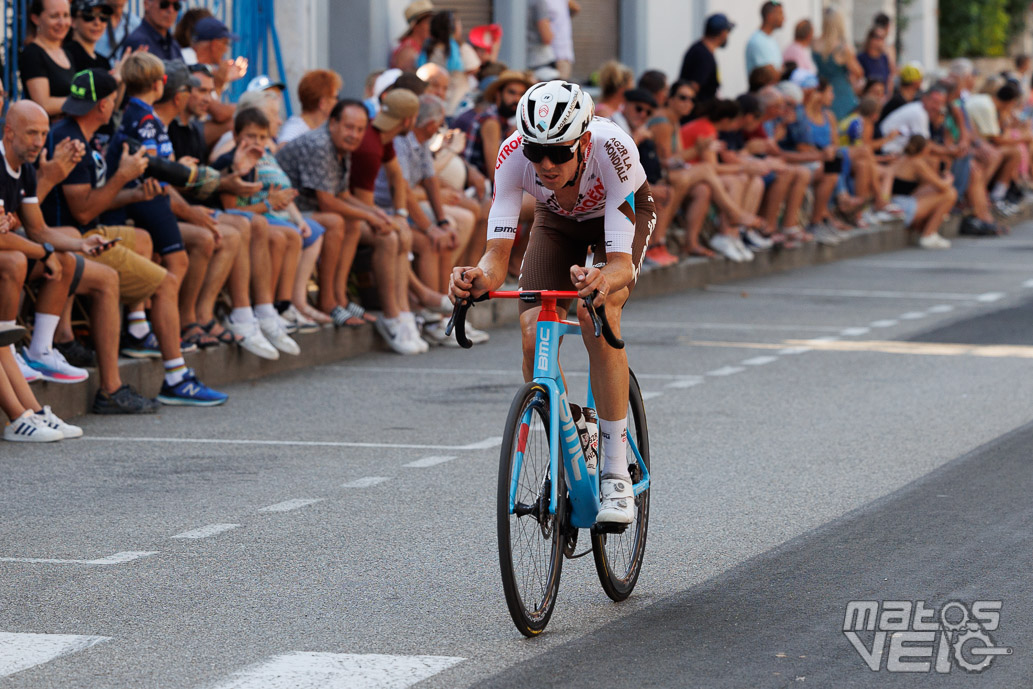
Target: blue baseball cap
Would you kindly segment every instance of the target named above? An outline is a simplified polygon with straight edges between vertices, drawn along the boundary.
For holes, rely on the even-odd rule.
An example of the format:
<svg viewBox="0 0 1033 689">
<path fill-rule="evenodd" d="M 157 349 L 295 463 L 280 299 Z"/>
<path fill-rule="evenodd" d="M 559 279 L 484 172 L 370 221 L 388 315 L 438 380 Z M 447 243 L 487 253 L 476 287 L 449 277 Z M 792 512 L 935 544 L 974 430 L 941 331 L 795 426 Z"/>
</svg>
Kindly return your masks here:
<svg viewBox="0 0 1033 689">
<path fill-rule="evenodd" d="M 731 31 L 735 26 L 724 13 L 716 13 L 707 18 L 705 26 L 705 35 L 710 36 L 715 36 L 726 30 Z"/>
<path fill-rule="evenodd" d="M 216 40 L 226 38 L 235 41 L 240 40 L 239 36 L 232 33 L 224 23 L 214 17 L 206 17 L 199 20 L 194 26 L 192 35 L 194 41 L 198 42 Z"/>
</svg>

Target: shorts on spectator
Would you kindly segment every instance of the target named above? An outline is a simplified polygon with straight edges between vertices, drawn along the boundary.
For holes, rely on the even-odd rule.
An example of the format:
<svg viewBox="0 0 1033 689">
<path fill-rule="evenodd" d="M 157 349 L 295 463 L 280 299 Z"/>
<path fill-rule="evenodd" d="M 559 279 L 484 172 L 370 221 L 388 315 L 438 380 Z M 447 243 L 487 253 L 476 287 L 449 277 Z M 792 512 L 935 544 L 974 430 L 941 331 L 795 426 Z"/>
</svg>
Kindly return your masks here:
<svg viewBox="0 0 1033 689">
<path fill-rule="evenodd" d="M 166 269 L 135 251 L 136 241 L 136 228 L 124 226 L 100 226 L 84 234 L 88 236 L 97 234 L 109 241 L 117 237 L 121 238 L 120 242 L 98 256 L 90 259 L 114 269 L 118 274 L 119 279 L 120 299 L 124 304 L 133 304 L 143 301 L 152 295 L 166 276 Z"/>
<path fill-rule="evenodd" d="M 311 230 L 309 237 L 303 237 L 303 241 L 302 248 L 305 249 L 315 243 L 318 239 L 324 235 L 325 229 L 321 224 L 306 215 L 305 219 Z M 293 223 L 267 214 L 265 216 L 270 225 L 288 227 L 293 229 L 300 234 L 300 228 Z"/>
<path fill-rule="evenodd" d="M 808 162 L 800 163 L 813 173 L 819 170 L 823 169 L 824 164 L 823 161 L 812 161 Z"/>
<path fill-rule="evenodd" d="M 185 247 L 177 220 L 171 209 L 170 201 L 167 196 L 159 196 L 149 201 L 138 202 L 127 206 L 127 213 L 133 220 L 136 226 L 145 230 L 150 234 L 155 253 L 162 256 L 179 251 L 185 251 Z"/>
<path fill-rule="evenodd" d="M 245 218 L 250 220 L 254 217 L 254 213 L 247 211 L 235 209 L 229 209 L 227 210 L 216 210 L 213 217 L 217 218 L 221 214 L 225 214 L 237 216 Z"/>
<path fill-rule="evenodd" d="M 905 213 L 904 219 L 905 225 L 910 226 L 914 220 L 916 215 L 918 202 L 916 197 L 908 195 L 893 195 L 891 201 L 903 209 Z"/>
<path fill-rule="evenodd" d="M 777 174 L 774 170 L 769 172 L 762 177 L 765 189 L 767 189 L 777 180 Z"/>
<path fill-rule="evenodd" d="M 83 256 L 79 254 L 74 254 L 75 264 L 73 278 L 68 291 L 68 296 L 73 296 L 81 280 L 85 264 L 85 260 Z M 29 258 L 27 261 L 27 275 L 31 275 L 38 259 Z M 41 280 L 46 278 L 38 278 Z"/>
</svg>

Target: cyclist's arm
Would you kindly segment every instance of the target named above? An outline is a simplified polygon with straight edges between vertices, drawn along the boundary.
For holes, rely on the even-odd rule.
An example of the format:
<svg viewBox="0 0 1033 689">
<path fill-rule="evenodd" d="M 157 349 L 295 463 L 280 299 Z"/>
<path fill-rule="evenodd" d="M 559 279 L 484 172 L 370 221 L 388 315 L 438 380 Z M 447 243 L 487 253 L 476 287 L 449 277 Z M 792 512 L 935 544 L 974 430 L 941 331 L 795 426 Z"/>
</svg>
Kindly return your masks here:
<svg viewBox="0 0 1033 689">
<path fill-rule="evenodd" d="M 644 173 L 636 174 L 641 168 L 637 148 L 628 140 L 614 139 L 612 145 L 626 155 L 619 156 L 619 168 L 609 163 L 602 166 L 602 180 L 607 191 L 604 219 L 604 236 L 606 248 L 607 262 L 602 271 L 607 280 L 608 292 L 613 293 L 630 284 L 634 278 L 632 259 L 632 247 L 636 232 L 636 212 L 635 205 L 636 181 L 644 178 Z"/>
</svg>

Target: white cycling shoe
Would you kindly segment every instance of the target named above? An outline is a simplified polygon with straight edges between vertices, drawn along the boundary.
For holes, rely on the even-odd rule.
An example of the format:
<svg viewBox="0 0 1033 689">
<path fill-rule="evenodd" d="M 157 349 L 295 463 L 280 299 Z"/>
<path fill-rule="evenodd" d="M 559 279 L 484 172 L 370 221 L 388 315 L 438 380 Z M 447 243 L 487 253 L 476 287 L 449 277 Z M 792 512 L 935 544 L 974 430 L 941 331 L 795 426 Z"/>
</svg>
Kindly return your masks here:
<svg viewBox="0 0 1033 689">
<path fill-rule="evenodd" d="M 596 519 L 596 523 L 629 524 L 634 520 L 635 504 L 631 478 L 606 473 L 601 480 L 601 506 Z"/>
</svg>

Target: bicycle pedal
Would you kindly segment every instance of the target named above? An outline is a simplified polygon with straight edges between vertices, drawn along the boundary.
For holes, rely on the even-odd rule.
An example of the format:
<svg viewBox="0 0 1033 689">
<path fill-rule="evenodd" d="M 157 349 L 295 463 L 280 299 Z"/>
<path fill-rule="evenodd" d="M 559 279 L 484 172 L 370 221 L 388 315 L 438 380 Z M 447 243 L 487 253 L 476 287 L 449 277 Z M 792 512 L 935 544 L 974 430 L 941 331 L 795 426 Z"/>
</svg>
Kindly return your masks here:
<svg viewBox="0 0 1033 689">
<path fill-rule="evenodd" d="M 593 533 L 599 533 L 619 535 L 624 533 L 630 525 L 626 524 L 610 523 L 604 522 L 602 523 L 598 523 L 592 526 Z"/>
</svg>

